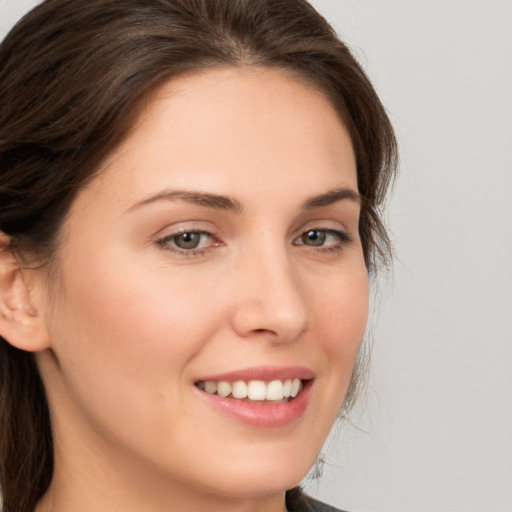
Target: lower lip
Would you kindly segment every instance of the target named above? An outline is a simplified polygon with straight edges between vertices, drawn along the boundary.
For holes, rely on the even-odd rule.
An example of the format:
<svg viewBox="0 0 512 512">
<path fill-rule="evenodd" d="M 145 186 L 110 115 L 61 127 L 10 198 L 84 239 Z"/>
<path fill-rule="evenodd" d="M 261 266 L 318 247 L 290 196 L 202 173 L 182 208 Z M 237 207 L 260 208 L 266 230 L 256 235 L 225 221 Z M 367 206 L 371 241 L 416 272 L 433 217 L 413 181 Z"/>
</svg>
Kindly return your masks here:
<svg viewBox="0 0 512 512">
<path fill-rule="evenodd" d="M 277 427 L 289 425 L 300 418 L 303 414 L 309 402 L 313 380 L 308 381 L 303 382 L 303 386 L 299 394 L 291 400 L 286 402 L 273 404 L 255 403 L 233 398 L 224 398 L 198 389 L 202 396 L 214 407 L 224 413 L 243 423 L 258 427 Z"/>
</svg>

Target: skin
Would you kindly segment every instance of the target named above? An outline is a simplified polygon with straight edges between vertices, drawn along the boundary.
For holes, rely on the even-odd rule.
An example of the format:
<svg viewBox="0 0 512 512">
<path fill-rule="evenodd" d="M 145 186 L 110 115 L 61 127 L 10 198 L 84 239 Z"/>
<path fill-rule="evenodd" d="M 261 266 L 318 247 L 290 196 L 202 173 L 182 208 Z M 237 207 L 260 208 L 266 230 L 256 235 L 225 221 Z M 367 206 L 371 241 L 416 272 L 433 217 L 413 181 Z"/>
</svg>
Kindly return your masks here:
<svg viewBox="0 0 512 512">
<path fill-rule="evenodd" d="M 344 399 L 367 320 L 368 282 L 358 230 L 360 203 L 350 198 L 304 209 L 305 202 L 334 190 L 347 189 L 357 193 L 355 160 L 349 134 L 325 96 L 278 70 L 222 68 L 185 76 L 163 85 L 150 99 L 127 140 L 110 157 L 97 177 L 79 193 L 66 220 L 57 259 L 58 280 L 50 289 L 51 301 L 46 301 L 44 279 L 25 274 L 32 317 L 40 318 L 40 345 L 33 348 L 49 396 L 55 440 L 55 475 L 49 492 L 40 503 L 37 511 L 184 512 L 204 511 L 282 512 L 285 490 L 297 484 L 313 464 Z M 202 376 L 228 372 L 255 366 L 304 366 L 315 372 L 310 401 L 302 417 L 288 425 L 268 428 L 245 424 L 209 406 L 193 383 Z M 169 189 L 228 196 L 239 205 L 233 210 L 198 204 L 188 197 L 142 202 Z M 184 230 L 206 232 L 197 251 L 180 249 L 172 235 Z M 303 235 L 314 228 L 327 235 L 322 246 L 310 245 Z M 346 233 L 348 242 L 334 232 Z"/>
</svg>

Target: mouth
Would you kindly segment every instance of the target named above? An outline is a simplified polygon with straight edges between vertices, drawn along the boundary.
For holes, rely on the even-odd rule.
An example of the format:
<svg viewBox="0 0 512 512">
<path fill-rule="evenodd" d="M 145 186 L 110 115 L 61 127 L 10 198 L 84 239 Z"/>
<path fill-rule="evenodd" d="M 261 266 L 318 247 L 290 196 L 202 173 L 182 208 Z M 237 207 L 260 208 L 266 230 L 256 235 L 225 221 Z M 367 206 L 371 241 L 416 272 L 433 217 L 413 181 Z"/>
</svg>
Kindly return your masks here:
<svg viewBox="0 0 512 512">
<path fill-rule="evenodd" d="M 250 403 L 267 404 L 285 403 L 290 401 L 297 397 L 308 381 L 297 378 L 291 378 L 283 380 L 276 379 L 271 381 L 257 380 L 250 380 L 246 381 L 242 380 L 231 381 L 223 380 L 218 381 L 210 380 L 201 380 L 194 383 L 196 387 L 205 392 L 214 395 L 224 398 L 230 398 L 244 401 Z"/>
<path fill-rule="evenodd" d="M 271 367 L 259 367 L 213 376 L 204 377 L 194 382 L 194 386 L 206 404 L 226 417 L 258 428 L 283 427 L 295 424 L 304 414 L 310 402 L 315 375 L 310 369 L 300 367 L 275 368 Z"/>
</svg>

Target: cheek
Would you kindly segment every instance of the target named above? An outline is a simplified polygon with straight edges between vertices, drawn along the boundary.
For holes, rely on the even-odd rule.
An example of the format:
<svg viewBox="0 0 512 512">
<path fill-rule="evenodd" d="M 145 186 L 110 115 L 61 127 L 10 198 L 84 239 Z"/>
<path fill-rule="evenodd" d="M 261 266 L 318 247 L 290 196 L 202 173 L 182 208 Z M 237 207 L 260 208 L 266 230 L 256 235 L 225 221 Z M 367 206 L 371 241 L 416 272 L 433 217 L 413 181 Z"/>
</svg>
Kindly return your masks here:
<svg viewBox="0 0 512 512">
<path fill-rule="evenodd" d="M 215 316 L 211 302 L 207 305 L 209 294 L 195 283 L 177 278 L 165 280 L 165 271 L 139 272 L 118 266 L 115 270 L 107 267 L 89 267 L 86 275 L 69 279 L 65 287 L 66 293 L 60 315 L 68 326 L 68 334 L 82 339 L 80 344 L 74 344 L 76 348 L 89 352 L 92 359 L 93 351 L 102 352 L 111 363 L 115 362 L 124 367 L 130 358 L 134 358 L 135 366 L 140 369 L 145 361 L 149 364 L 163 363 L 162 355 L 166 353 L 173 356 L 166 359 L 176 363 L 193 355 L 200 347 L 200 341 L 207 333 Z"/>
<path fill-rule="evenodd" d="M 349 273 L 341 280 L 333 280 L 318 297 L 313 315 L 320 328 L 325 330 L 328 350 L 335 361 L 341 357 L 355 357 L 365 330 L 368 316 L 368 301 L 369 297 L 367 273 L 365 267 Z"/>
<path fill-rule="evenodd" d="M 191 414 L 186 386 L 190 379 L 190 363 L 204 348 L 205 343 L 216 329 L 220 316 L 211 303 L 212 291 L 207 282 L 194 282 L 159 268 L 136 272 L 135 267 L 141 266 L 124 264 L 109 265 L 105 261 L 87 266 L 87 272 L 80 273 L 70 266 L 63 269 L 63 294 L 59 297 L 52 324 L 53 349 L 58 363 L 48 375 L 59 409 L 82 437 L 90 432 L 99 433 L 113 445 L 121 442 L 125 446 L 144 448 L 157 454 L 166 443 L 173 445 L 169 453 L 176 453 L 178 441 L 184 436 L 172 411 L 179 410 L 186 416 Z M 148 447 L 139 440 L 140 432 L 151 433 Z"/>
<path fill-rule="evenodd" d="M 368 315 L 368 281 L 366 269 L 362 267 L 347 274 L 343 280 L 333 280 L 318 297 L 313 315 L 318 336 L 313 342 L 322 340 L 322 363 L 318 366 L 326 370 L 319 377 L 319 386 L 330 406 L 329 412 L 324 412 L 334 418 L 339 411 L 348 389 L 358 352 L 366 327 Z"/>
<path fill-rule="evenodd" d="M 58 361 L 63 388 L 82 407 L 96 407 L 106 415 L 111 409 L 131 423 L 129 406 L 135 404 L 138 411 L 156 416 L 163 402 L 179 398 L 188 362 L 201 351 L 204 341 L 215 328 L 218 316 L 207 299 L 212 296 L 205 287 L 176 275 L 165 277 L 170 273 L 161 268 L 147 268 L 142 272 L 143 265 L 123 263 L 126 259 L 113 257 L 114 264 L 110 264 L 108 257 L 101 261 L 92 259 L 85 272 L 78 272 L 75 264 L 63 269 L 63 293 L 55 310 L 52 333 L 53 348 Z"/>
</svg>

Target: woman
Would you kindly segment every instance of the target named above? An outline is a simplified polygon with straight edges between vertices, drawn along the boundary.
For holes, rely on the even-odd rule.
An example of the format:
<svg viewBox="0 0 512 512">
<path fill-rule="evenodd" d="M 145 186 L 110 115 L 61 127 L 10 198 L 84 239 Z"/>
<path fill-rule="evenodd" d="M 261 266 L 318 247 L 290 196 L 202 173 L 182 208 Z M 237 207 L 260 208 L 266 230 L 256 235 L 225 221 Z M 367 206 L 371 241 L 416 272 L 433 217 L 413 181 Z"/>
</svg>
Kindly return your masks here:
<svg viewBox="0 0 512 512">
<path fill-rule="evenodd" d="M 350 406 L 358 380 L 356 360 L 367 318 L 368 276 L 389 254 L 389 244 L 378 214 L 394 169 L 396 152 L 394 135 L 384 110 L 366 76 L 323 18 L 304 0 L 47 0 L 26 16 L 3 41 L 0 51 L 0 318 L 2 381 L 0 468 L 5 511 L 267 511 L 331 510 L 293 489 L 310 469 L 335 418 Z"/>
</svg>

